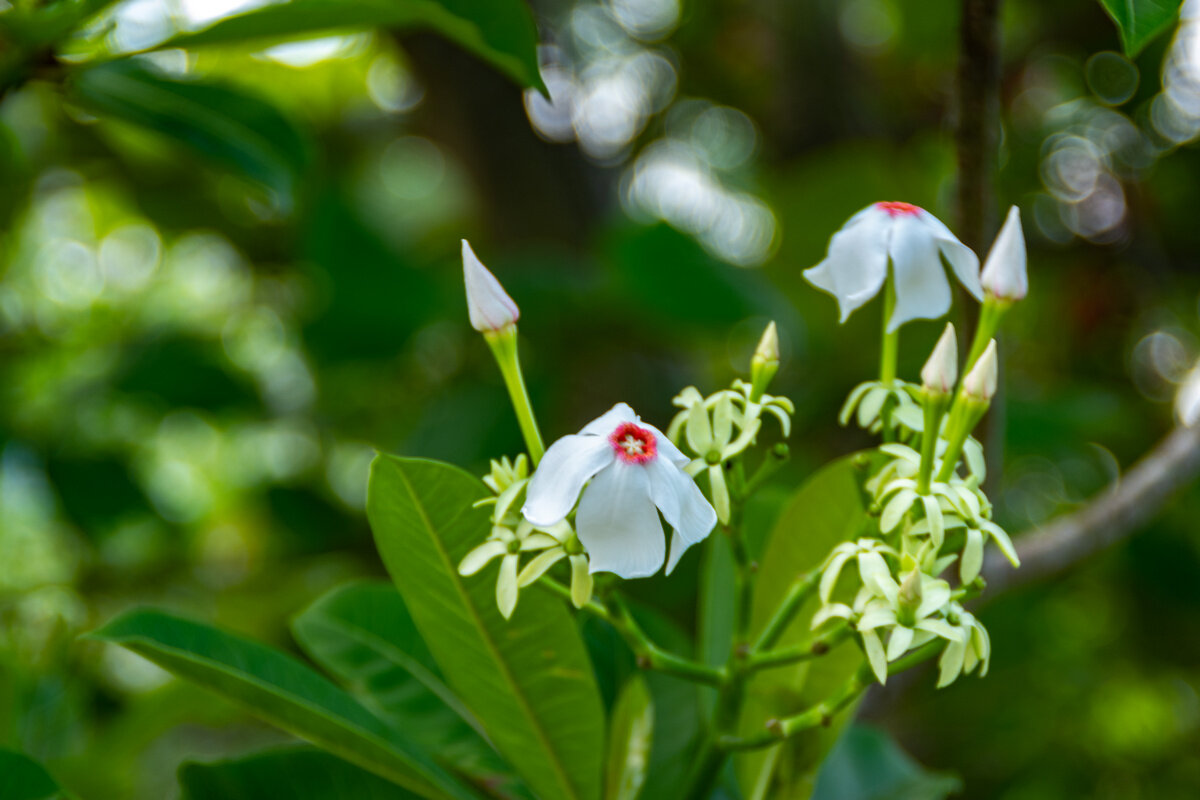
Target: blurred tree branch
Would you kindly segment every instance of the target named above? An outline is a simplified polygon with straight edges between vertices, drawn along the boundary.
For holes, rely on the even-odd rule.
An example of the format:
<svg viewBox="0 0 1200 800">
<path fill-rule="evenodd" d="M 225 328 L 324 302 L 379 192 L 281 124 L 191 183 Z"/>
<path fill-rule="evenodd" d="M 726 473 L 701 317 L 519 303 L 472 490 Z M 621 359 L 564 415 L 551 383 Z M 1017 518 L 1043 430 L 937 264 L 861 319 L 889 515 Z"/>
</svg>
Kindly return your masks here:
<svg viewBox="0 0 1200 800">
<path fill-rule="evenodd" d="M 1017 550 L 1021 560 L 1021 568 L 1015 571 L 995 549 L 988 553 L 983 572 L 988 584 L 988 595 L 995 596 L 1001 591 L 1055 575 L 1136 532 L 1151 520 L 1177 491 L 1192 482 L 1200 473 L 1200 428 L 1178 427 L 1138 462 L 1129 472 L 1075 513 L 1056 519 L 1017 540 Z"/>
</svg>

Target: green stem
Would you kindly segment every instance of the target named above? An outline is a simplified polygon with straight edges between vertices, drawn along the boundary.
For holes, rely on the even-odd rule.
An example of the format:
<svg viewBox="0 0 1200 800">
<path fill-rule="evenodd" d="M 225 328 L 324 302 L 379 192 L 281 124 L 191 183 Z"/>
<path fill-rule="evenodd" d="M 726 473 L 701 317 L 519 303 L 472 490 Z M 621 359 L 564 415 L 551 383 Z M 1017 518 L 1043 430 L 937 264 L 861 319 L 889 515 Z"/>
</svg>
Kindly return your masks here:
<svg viewBox="0 0 1200 800">
<path fill-rule="evenodd" d="M 897 369 L 899 328 L 893 332 L 888 332 L 889 321 L 893 314 L 896 301 L 890 276 L 884 287 L 880 373 L 880 380 L 883 385 L 890 387 L 895 381 Z"/>
<path fill-rule="evenodd" d="M 749 497 L 786 464 L 790 457 L 790 447 L 785 443 L 780 442 L 774 445 L 753 475 L 746 481 L 739 499 L 744 499 Z"/>
<path fill-rule="evenodd" d="M 964 377 L 971 369 L 986 348 L 989 341 L 993 338 L 1010 303 L 1001 300 L 988 293 L 982 305 L 973 340 L 961 373 Z"/>
<path fill-rule="evenodd" d="M 745 669 L 751 673 L 770 668 L 781 667 L 822 656 L 854 634 L 854 628 L 847 624 L 834 628 L 804 643 L 768 651 L 753 653 L 748 657 Z"/>
<path fill-rule="evenodd" d="M 787 718 L 769 720 L 762 732 L 746 737 L 725 736 L 718 739 L 718 748 L 725 752 L 759 749 L 774 745 L 785 739 L 805 731 L 830 724 L 835 714 L 859 697 L 874 681 L 870 666 L 864 662 L 849 679 L 830 696 L 801 713 Z M 889 675 L 894 675 L 932 658 L 941 650 L 943 643 L 935 640 L 902 657 L 889 666 Z"/>
<path fill-rule="evenodd" d="M 492 351 L 503 377 L 515 411 L 532 462 L 536 466 L 544 453 L 545 449 L 525 384 L 519 361 L 516 325 L 509 325 L 499 331 L 485 333 L 484 337 Z"/>
<path fill-rule="evenodd" d="M 798 577 L 789 588 L 787 593 L 755 643 L 751 651 L 751 660 L 755 654 L 768 650 L 774 646 L 805 602 L 816 589 L 820 576 L 820 570 L 813 570 Z"/>
<path fill-rule="evenodd" d="M 936 446 L 939 439 L 940 426 L 949 398 L 948 394 L 935 393 L 927 388 L 924 391 L 924 431 L 922 435 L 922 446 L 917 488 L 918 494 L 925 495 L 929 493 L 933 467 L 936 454 Z"/>
</svg>

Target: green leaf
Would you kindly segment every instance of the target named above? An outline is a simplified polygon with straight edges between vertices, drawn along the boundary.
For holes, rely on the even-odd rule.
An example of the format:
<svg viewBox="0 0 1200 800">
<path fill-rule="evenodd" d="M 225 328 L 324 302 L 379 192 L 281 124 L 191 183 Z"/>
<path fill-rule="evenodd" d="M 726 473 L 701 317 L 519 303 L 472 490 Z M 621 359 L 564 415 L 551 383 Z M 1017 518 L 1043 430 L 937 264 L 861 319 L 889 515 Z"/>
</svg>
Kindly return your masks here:
<svg viewBox="0 0 1200 800">
<path fill-rule="evenodd" d="M 472 799 L 475 795 L 437 765 L 428 755 L 403 734 L 393 731 L 344 691 L 296 659 L 260 643 L 206 625 L 149 609 L 127 612 L 90 635 L 94 639 L 120 644 L 166 669 L 244 705 L 265 720 L 328 751 L 426 797 Z"/>
<path fill-rule="evenodd" d="M 820 768 L 812 800 L 941 800 L 962 789 L 961 781 L 954 776 L 926 770 L 906 753 L 884 732 L 865 725 L 855 724 L 847 728 Z"/>
<path fill-rule="evenodd" d="M 736 598 L 735 589 L 735 567 L 728 537 L 710 535 L 703 545 L 700 569 L 700 593 L 698 607 L 698 649 L 704 662 L 715 667 L 724 666 L 729 657 L 734 634 Z M 707 713 L 711 712 L 716 700 L 716 690 L 705 686 L 700 693 Z"/>
<path fill-rule="evenodd" d="M 292 748 L 253 755 L 243 759 L 205 763 L 187 762 L 179 768 L 179 781 L 182 791 L 181 800 L 262 800 L 273 796 L 290 800 L 409 800 L 418 796 L 328 753 L 310 748 Z"/>
<path fill-rule="evenodd" d="M 348 3 L 343 0 L 291 0 L 291 2 L 267 4 L 251 11 L 224 18 L 199 31 L 177 34 L 154 48 L 180 48 L 248 42 L 258 40 L 276 40 L 351 32 L 374 28 L 433 30 L 485 60 L 522 86 L 544 89 L 538 66 L 536 25 L 528 5 L 522 0 L 358 0 Z"/>
<path fill-rule="evenodd" d="M 0 797 L 4 800 L 56 800 L 65 796 L 55 781 L 41 765 L 21 753 L 5 749 L 0 749 Z"/>
<path fill-rule="evenodd" d="M 869 519 L 860 482 L 866 473 L 857 454 L 834 461 L 810 477 L 795 492 L 770 533 L 760 563 L 751 612 L 752 631 L 761 631 L 797 576 L 819 565 L 836 543 L 854 538 Z M 795 666 L 763 671 L 750 682 L 741 725 L 743 734 L 758 733 L 768 718 L 800 712 L 835 689 L 860 665 L 862 656 L 855 642 L 845 642 L 818 659 Z M 823 728 L 765 751 L 742 754 L 734 758 L 739 780 L 746 798 L 783 796 L 770 791 L 775 770 L 784 768 L 789 785 L 787 797 L 799 800 L 811 792 L 815 768 L 853 712 L 843 711 L 831 728 Z M 807 624 L 818 605 L 815 596 L 804 606 L 780 639 L 779 646 L 801 642 L 811 635 Z"/>
<path fill-rule="evenodd" d="M 641 676 L 635 675 L 625 685 L 619 697 L 611 719 L 605 782 L 605 800 L 635 800 L 644 784 L 650 760 L 650 754 L 654 725 L 654 709 L 650 694 L 645 682 Z"/>
<path fill-rule="evenodd" d="M 512 620 L 505 620 L 495 606 L 495 566 L 467 579 L 459 576 L 456 567 L 467 552 L 485 539 L 490 525 L 487 508 L 472 508 L 472 503 L 488 493 L 482 482 L 458 468 L 436 462 L 379 455 L 372 464 L 366 508 L 379 551 L 416 624 L 450 686 L 482 724 L 490 740 L 542 800 L 599 800 L 601 782 L 604 724 L 600 696 L 582 641 L 563 603 L 544 591 L 524 591 Z"/>
<path fill-rule="evenodd" d="M 395 727 L 404 727 L 426 750 L 436 753 L 444 761 L 474 773 L 502 773 L 505 766 L 477 730 L 478 722 L 448 687 L 394 585 L 363 580 L 338 587 L 316 601 L 293 621 L 292 632 L 304 651 L 325 670 L 345 682 L 370 709 Z"/>
<path fill-rule="evenodd" d="M 234 169 L 274 191 L 283 210 L 289 210 L 312 159 L 312 146 L 308 138 L 271 104 L 233 88 L 201 81 L 172 79 L 130 60 L 102 64 L 78 72 L 71 81 L 71 99 L 90 113 L 136 125 L 175 140 L 207 158 Z"/>
<path fill-rule="evenodd" d="M 1101 4 L 1118 27 L 1126 55 L 1133 58 L 1151 41 L 1173 25 L 1177 16 L 1182 0 L 1100 0 Z"/>
</svg>

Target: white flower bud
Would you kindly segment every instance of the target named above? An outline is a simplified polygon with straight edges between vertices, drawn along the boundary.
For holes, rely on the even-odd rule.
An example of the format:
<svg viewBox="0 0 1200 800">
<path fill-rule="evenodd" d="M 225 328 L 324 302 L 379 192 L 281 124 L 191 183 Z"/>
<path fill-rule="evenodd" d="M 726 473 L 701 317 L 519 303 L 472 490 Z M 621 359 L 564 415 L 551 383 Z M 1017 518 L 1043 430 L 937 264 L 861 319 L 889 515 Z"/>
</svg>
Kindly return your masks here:
<svg viewBox="0 0 1200 800">
<path fill-rule="evenodd" d="M 946 395 L 951 392 L 957 380 L 957 345 L 955 329 L 949 322 L 921 372 L 921 376 L 924 387 L 930 391 Z"/>
<path fill-rule="evenodd" d="M 997 386 L 998 360 L 995 341 L 993 338 L 965 378 L 963 384 L 963 390 L 966 395 L 977 400 L 990 401 L 995 394 Z"/>
<path fill-rule="evenodd" d="M 985 290 L 1001 300 L 1008 301 L 1017 301 L 1023 299 L 1027 292 L 1027 260 L 1025 243 L 1018 208 L 1014 205 L 1008 213 L 1006 221 L 997 236 L 987 257 L 981 276 L 981 284 Z"/>
<path fill-rule="evenodd" d="M 481 333 L 496 332 L 516 323 L 520 316 L 518 307 L 491 272 L 485 267 L 475 255 L 465 238 L 462 242 L 462 255 L 465 285 L 471 326 Z"/>
<path fill-rule="evenodd" d="M 778 334 L 775 321 L 771 321 L 762 335 L 753 356 L 753 361 L 757 363 L 772 364 L 778 364 L 780 355 Z"/>
</svg>

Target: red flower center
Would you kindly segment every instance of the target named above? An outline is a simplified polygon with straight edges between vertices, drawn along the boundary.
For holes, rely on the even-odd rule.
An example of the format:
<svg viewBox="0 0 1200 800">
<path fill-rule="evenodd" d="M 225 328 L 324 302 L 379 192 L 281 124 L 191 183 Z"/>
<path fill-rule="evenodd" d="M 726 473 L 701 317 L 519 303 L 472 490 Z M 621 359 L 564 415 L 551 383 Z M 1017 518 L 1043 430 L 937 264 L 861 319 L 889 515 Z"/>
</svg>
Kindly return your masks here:
<svg viewBox="0 0 1200 800">
<path fill-rule="evenodd" d="M 657 447 L 655 438 L 652 432 L 633 423 L 626 422 L 622 424 L 610 435 L 609 440 L 617 456 L 626 463 L 637 464 L 643 464 L 655 459 Z"/>
<path fill-rule="evenodd" d="M 922 210 L 917 206 L 905 202 L 892 201 L 888 202 L 877 202 L 874 206 L 894 217 L 901 215 L 916 215 Z"/>
</svg>

